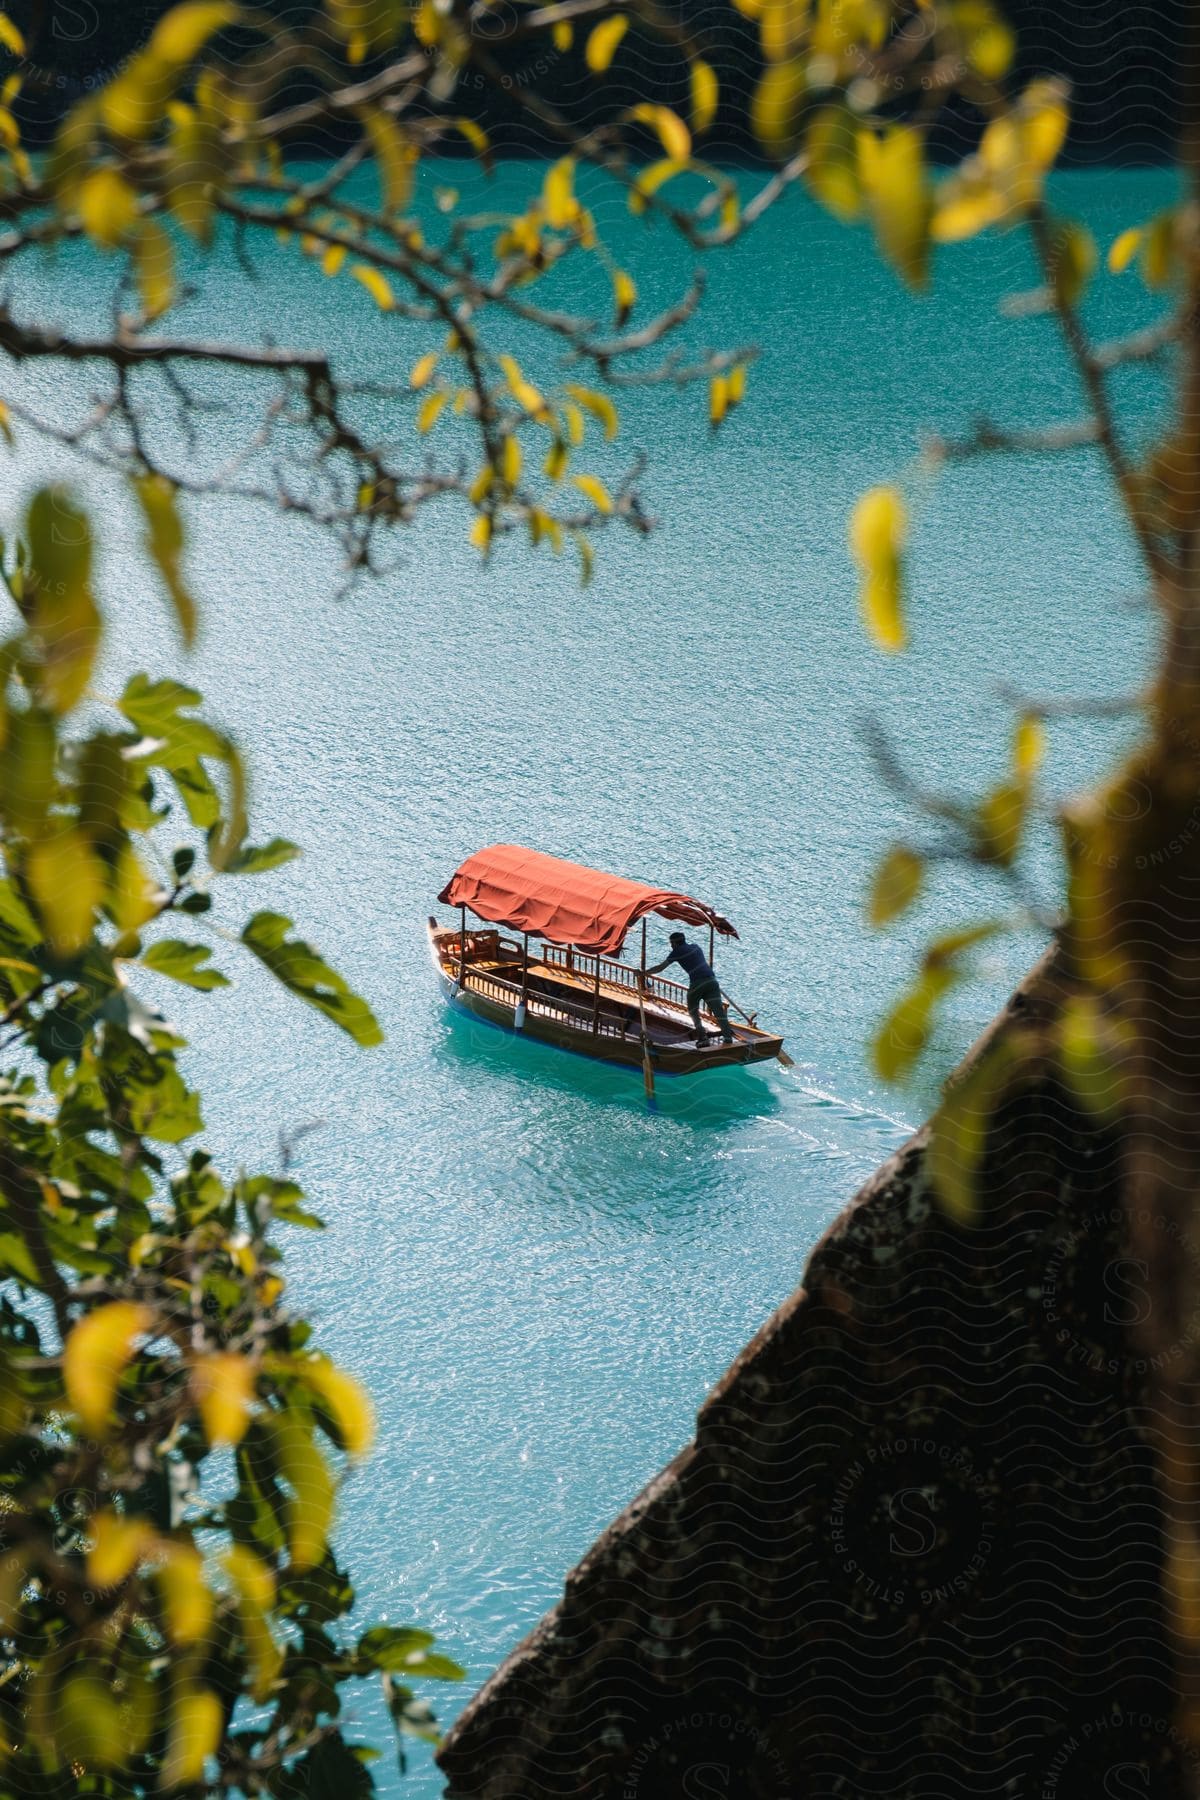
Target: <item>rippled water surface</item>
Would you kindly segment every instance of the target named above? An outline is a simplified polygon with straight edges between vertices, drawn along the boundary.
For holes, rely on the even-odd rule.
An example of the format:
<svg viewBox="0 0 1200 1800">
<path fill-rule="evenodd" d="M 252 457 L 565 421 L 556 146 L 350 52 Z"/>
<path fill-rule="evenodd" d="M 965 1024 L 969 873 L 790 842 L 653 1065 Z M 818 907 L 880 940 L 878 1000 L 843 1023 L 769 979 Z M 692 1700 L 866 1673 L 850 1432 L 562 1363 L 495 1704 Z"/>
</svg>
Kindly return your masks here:
<svg viewBox="0 0 1200 1800">
<path fill-rule="evenodd" d="M 377 1006 L 388 1044 L 363 1054 L 227 953 L 235 994 L 161 997 L 195 1035 L 210 1138 L 227 1159 L 273 1165 L 279 1133 L 319 1120 L 299 1151 L 301 1173 L 330 1229 L 291 1248 L 292 1281 L 329 1349 L 370 1383 L 381 1416 L 378 1452 L 346 1492 L 341 1542 L 367 1614 L 432 1626 L 478 1684 L 544 1611 L 595 1534 L 690 1435 L 695 1408 L 732 1356 L 797 1282 L 809 1249 L 856 1187 L 922 1116 L 930 1095 L 883 1092 L 866 1067 L 862 1045 L 929 932 L 1005 907 L 1005 896 L 951 873 L 904 927 L 880 938 L 864 933 L 860 896 L 873 863 L 906 816 L 869 765 L 859 727 L 868 710 L 890 722 L 918 778 L 964 792 L 1000 772 L 1007 715 L 995 690 L 1006 679 L 1038 692 L 1106 692 L 1129 684 L 1147 651 L 1135 566 L 1092 455 L 960 465 L 924 493 L 914 541 L 913 654 L 885 665 L 861 641 L 844 545 L 845 515 L 857 493 L 905 465 L 925 428 L 962 432 L 983 411 L 1005 424 L 1076 418 L 1082 405 L 1049 323 L 1000 319 L 995 299 L 1033 279 L 1020 241 L 1002 238 L 944 258 L 930 299 L 904 296 L 861 237 L 843 233 L 798 197 L 712 274 L 704 336 L 764 347 L 743 411 L 709 444 L 702 395 L 630 394 L 625 441 L 652 453 L 646 493 L 663 526 L 647 543 L 615 534 L 601 545 L 595 585 L 581 594 L 572 568 L 513 545 L 482 571 L 455 514 L 429 515 L 386 580 L 337 601 L 331 552 L 299 525 L 226 505 L 197 520 L 192 566 L 209 601 L 196 677 L 251 753 L 257 832 L 297 836 L 308 854 L 242 897 L 290 911 Z M 438 890 L 465 853 L 508 839 L 702 894 L 735 920 L 742 938 L 719 963 L 728 991 L 783 1029 L 797 1067 L 661 1084 L 658 1112 L 646 1112 L 638 1074 L 616 1074 L 446 1018 L 427 961 L 423 923 Z M 234 273 L 194 316 L 209 330 L 334 344 L 347 371 L 405 370 L 420 342 L 348 282 L 327 283 L 284 250 L 287 280 L 266 298 Z M 121 620 L 117 665 L 177 666 L 157 597 L 129 583 L 130 519 L 104 499 L 109 588 Z M 1069 176 L 1059 197 L 1105 241 L 1165 202 L 1167 175 Z M 1038 945 L 1028 938 L 985 963 L 981 982 L 956 997 L 936 1048 L 941 1069 L 968 1043 Z M 668 296 L 690 266 L 659 233 L 643 245 L 611 207 L 602 215 L 648 294 Z M 1053 742 L 1052 781 L 1067 790 L 1103 755 L 1106 733 L 1092 726 Z M 1106 332 L 1140 322 L 1144 303 L 1132 278 L 1106 283 L 1093 309 Z M 87 310 L 66 261 L 42 289 L 60 313 Z M 1161 390 L 1153 369 L 1125 377 L 1122 395 L 1138 419 Z M 422 1754 L 407 1794 L 441 1791 Z M 363 1726 L 386 1729 L 364 1700 Z M 502 188 L 531 179 L 509 166 Z"/>
</svg>

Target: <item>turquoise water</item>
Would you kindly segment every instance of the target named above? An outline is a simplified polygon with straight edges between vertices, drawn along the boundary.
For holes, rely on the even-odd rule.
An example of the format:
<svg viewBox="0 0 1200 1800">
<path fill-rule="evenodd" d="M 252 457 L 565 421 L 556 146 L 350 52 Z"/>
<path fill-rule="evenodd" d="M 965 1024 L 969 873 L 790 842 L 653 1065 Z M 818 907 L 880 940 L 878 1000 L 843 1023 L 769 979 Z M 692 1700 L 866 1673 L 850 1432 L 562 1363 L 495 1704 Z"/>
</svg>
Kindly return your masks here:
<svg viewBox="0 0 1200 1800">
<path fill-rule="evenodd" d="M 345 1491 L 340 1544 L 368 1614 L 430 1625 L 470 1672 L 470 1688 L 438 1696 L 447 1719 L 559 1594 L 564 1573 L 608 1520 L 690 1436 L 695 1408 L 732 1356 L 797 1282 L 811 1246 L 861 1181 L 925 1114 L 935 1083 L 901 1095 L 881 1089 L 865 1065 L 863 1042 L 929 934 L 1008 905 L 982 881 L 948 870 L 912 918 L 881 938 L 865 933 L 860 899 L 874 861 L 907 817 L 871 769 L 858 724 L 868 710 L 892 725 L 918 778 L 965 793 L 999 774 L 1008 717 L 994 690 L 1005 679 L 1039 693 L 1113 692 L 1135 680 L 1149 643 L 1134 561 L 1093 457 L 993 459 L 952 469 L 924 496 L 915 534 L 912 655 L 885 663 L 861 639 L 844 523 L 856 494 L 906 464 L 923 430 L 963 431 L 981 411 L 1006 424 L 1075 418 L 1081 405 L 1050 323 L 1001 319 L 996 297 L 1032 281 L 1020 240 L 991 240 L 942 259 L 932 299 L 905 296 L 868 248 L 797 197 L 712 274 L 703 340 L 763 345 L 744 408 L 711 444 L 701 395 L 631 394 L 623 443 L 652 452 L 646 493 L 663 526 L 647 543 L 614 533 L 601 544 L 595 585 L 581 593 L 571 568 L 512 545 L 483 571 L 454 513 L 428 514 L 387 579 L 335 601 L 335 558 L 305 527 L 227 505 L 196 519 L 192 567 L 208 609 L 194 676 L 250 752 L 257 832 L 301 839 L 305 861 L 242 889 L 245 903 L 289 910 L 374 1004 L 388 1033 L 384 1049 L 361 1054 L 227 951 L 234 994 L 158 996 L 199 1041 L 190 1065 L 206 1091 L 209 1138 L 226 1159 L 270 1164 L 279 1132 L 313 1121 L 298 1166 L 330 1231 L 291 1246 L 293 1286 L 330 1350 L 370 1384 L 380 1414 L 379 1448 Z M 465 853 L 508 839 L 702 894 L 735 920 L 742 938 L 718 960 L 728 991 L 783 1030 L 798 1066 L 661 1085 L 659 1111 L 647 1113 L 638 1076 L 607 1072 L 446 1018 L 426 958 L 424 918 Z M 422 342 L 349 283 L 328 284 L 283 250 L 269 299 L 226 266 L 220 292 L 192 310 L 207 330 L 336 343 L 347 371 L 405 370 Z M 159 598 L 128 575 L 133 524 L 121 503 L 94 483 L 118 628 L 114 667 L 177 665 Z M 1167 175 L 1066 177 L 1058 197 L 1106 242 L 1165 202 Z M 978 983 L 954 997 L 935 1050 L 944 1073 L 1039 947 L 1030 937 L 988 955 Z M 601 216 L 646 292 L 668 294 L 690 265 L 660 233 L 643 243 L 610 203 Z M 1051 787 L 1067 792 L 1106 756 L 1112 733 L 1093 724 L 1052 738 Z M 1147 303 L 1131 277 L 1102 285 L 1092 308 L 1104 332 L 1142 322 Z M 59 314 L 80 316 L 94 300 L 65 263 L 38 284 Z M 1163 392 L 1152 369 L 1121 381 L 1136 421 Z M 405 1792 L 430 1797 L 441 1787 L 422 1753 Z M 387 1741 L 373 1699 L 355 1705 L 364 1729 Z M 49 404 L 61 391 L 34 371 Z"/>
</svg>

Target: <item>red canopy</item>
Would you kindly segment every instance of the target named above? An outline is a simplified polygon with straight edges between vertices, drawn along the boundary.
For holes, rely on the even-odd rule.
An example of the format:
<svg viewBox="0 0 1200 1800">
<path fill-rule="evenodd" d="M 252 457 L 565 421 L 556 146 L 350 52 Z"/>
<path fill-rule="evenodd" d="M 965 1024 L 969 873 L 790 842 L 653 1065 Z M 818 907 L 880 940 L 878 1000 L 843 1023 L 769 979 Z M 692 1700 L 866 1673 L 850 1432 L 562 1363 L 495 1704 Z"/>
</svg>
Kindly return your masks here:
<svg viewBox="0 0 1200 1800">
<path fill-rule="evenodd" d="M 618 955 L 631 925 L 648 913 L 696 925 L 711 925 L 724 936 L 738 937 L 732 924 L 703 903 L 681 893 L 652 887 L 518 846 L 498 845 L 475 853 L 465 861 L 438 897 L 443 904 L 466 907 L 482 920 L 538 936 L 556 944 L 606 955 Z"/>
</svg>

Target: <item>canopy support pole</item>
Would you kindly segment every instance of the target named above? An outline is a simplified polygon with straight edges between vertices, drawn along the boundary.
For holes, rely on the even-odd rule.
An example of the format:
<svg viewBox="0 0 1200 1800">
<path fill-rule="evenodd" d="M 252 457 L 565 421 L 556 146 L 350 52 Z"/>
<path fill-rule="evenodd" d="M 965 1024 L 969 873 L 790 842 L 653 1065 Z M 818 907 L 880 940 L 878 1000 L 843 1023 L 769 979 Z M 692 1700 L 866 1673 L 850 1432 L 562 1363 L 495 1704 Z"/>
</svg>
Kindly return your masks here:
<svg viewBox="0 0 1200 1800">
<path fill-rule="evenodd" d="M 595 955 L 595 972 L 593 1010 L 593 1035 L 599 1035 L 600 1023 L 600 956 L 598 951 Z"/>
<path fill-rule="evenodd" d="M 460 909 L 460 948 L 459 971 L 459 987 L 465 986 L 466 959 L 466 907 L 464 903 Z"/>
<path fill-rule="evenodd" d="M 710 967 L 714 966 L 715 952 L 715 927 L 710 922 L 710 936 L 709 959 Z"/>
<path fill-rule="evenodd" d="M 521 987 L 520 1000 L 515 1013 L 514 1025 L 517 1030 L 523 1030 L 525 1023 L 528 986 L 529 962 L 529 947 L 528 932 L 523 934 Z"/>
<path fill-rule="evenodd" d="M 645 997 L 647 958 L 647 923 L 643 916 L 641 936 L 641 967 L 638 988 L 643 1074 L 646 1099 L 652 1107 L 655 1099 L 655 1081 L 646 1024 Z"/>
</svg>

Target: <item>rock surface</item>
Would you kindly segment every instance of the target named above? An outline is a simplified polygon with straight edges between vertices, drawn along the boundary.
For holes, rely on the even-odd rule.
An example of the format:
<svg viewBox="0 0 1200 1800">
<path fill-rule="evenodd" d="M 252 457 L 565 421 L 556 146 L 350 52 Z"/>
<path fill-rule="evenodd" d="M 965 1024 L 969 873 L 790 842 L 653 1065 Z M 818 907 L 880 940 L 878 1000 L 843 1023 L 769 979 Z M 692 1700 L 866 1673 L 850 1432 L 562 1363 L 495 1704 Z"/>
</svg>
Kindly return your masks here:
<svg viewBox="0 0 1200 1800">
<path fill-rule="evenodd" d="M 659 1800 L 994 1796 L 1063 1800 L 1123 1793 L 1167 1800 L 1193 1790 L 1196 1776 L 1174 1726 L 1159 1596 L 1162 1522 L 1144 1424 L 1143 1371 L 1123 1334 L 1142 1301 L 1119 1201 L 1116 1148 L 1049 1083 L 1012 1101 L 992 1135 L 980 1212 L 970 1229 L 950 1224 L 927 1188 L 923 1131 L 876 1173 L 813 1252 L 802 1285 L 738 1358 L 701 1409 L 695 1441 L 646 1488 L 568 1577 L 563 1599 L 472 1702 L 439 1755 L 454 1800 Z M 1049 960 L 1032 975 L 988 1037 L 1039 1017 L 1059 978 Z"/>
</svg>

